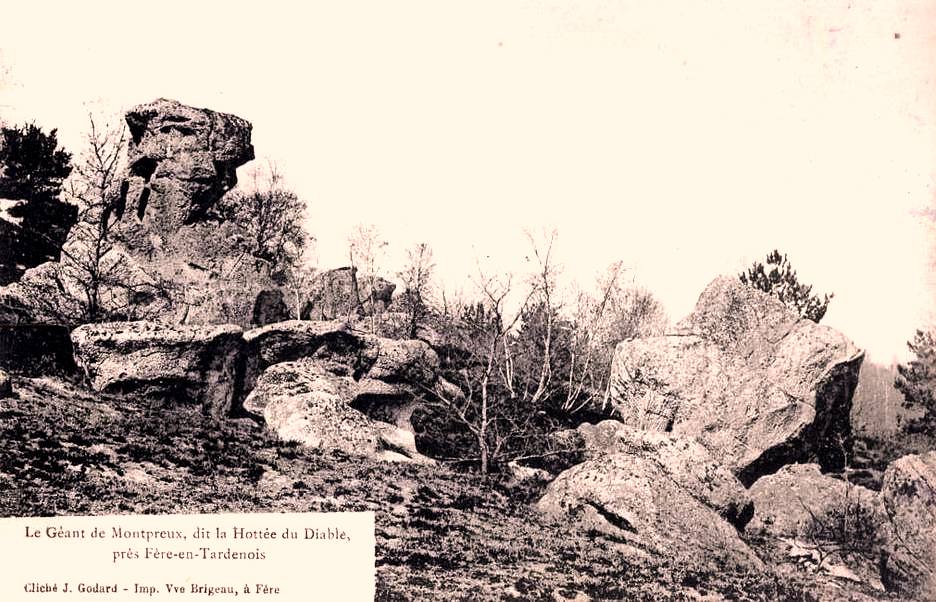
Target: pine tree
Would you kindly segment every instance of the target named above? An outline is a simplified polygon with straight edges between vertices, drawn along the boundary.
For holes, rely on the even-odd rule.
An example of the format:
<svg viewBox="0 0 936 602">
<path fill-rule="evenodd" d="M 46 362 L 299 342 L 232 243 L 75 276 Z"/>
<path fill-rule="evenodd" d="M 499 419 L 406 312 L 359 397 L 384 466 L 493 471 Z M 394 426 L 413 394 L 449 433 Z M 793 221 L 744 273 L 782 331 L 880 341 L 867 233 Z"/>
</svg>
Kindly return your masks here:
<svg viewBox="0 0 936 602">
<path fill-rule="evenodd" d="M 56 129 L 46 134 L 37 126 L 30 124 L 23 127 L 3 127 L 0 131 L 0 197 L 12 204 L 5 212 L 8 220 L 0 220 L 0 285 L 18 279 L 25 269 L 59 258 L 61 247 L 77 217 L 77 207 L 58 201 L 63 182 L 71 172 L 71 155 L 58 147 Z"/>
<path fill-rule="evenodd" d="M 745 273 L 740 274 L 741 281 L 776 297 L 803 317 L 818 323 L 824 316 L 830 302 L 834 295 L 826 294 L 822 298 L 812 294 L 812 286 L 801 284 L 786 255 L 781 255 L 779 251 L 775 250 L 767 256 L 766 265 L 756 261 L 751 268 Z"/>
<path fill-rule="evenodd" d="M 913 341 L 908 342 L 908 346 L 915 358 L 907 363 L 898 366 L 898 375 L 893 385 L 905 396 L 904 406 L 908 408 L 922 409 L 925 414 L 907 425 L 907 430 L 928 432 L 936 435 L 936 332 L 917 330 Z"/>
</svg>

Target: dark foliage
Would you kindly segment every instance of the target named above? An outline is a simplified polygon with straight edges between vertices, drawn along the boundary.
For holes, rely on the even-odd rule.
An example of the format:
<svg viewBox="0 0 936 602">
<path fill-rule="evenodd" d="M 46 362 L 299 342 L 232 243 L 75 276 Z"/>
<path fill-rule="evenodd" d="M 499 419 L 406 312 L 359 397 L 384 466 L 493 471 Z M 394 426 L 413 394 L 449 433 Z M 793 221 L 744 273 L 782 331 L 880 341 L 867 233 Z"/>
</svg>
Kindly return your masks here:
<svg viewBox="0 0 936 602">
<path fill-rule="evenodd" d="M 46 134 L 33 123 L 20 127 L 5 127 L 0 130 L 0 198 L 18 202 L 8 210 L 8 215 L 20 223 L 0 220 L 0 285 L 17 280 L 25 269 L 59 258 L 61 247 L 77 217 L 77 208 L 58 200 L 63 182 L 71 173 L 71 155 L 58 147 L 56 129 Z"/>
<path fill-rule="evenodd" d="M 904 405 L 909 409 L 923 410 L 921 417 L 908 421 L 904 428 L 909 432 L 920 432 L 936 437 L 936 332 L 917 330 L 913 340 L 907 343 L 915 358 L 905 364 L 898 366 L 898 375 L 894 382 L 895 386 L 904 396 Z"/>
<path fill-rule="evenodd" d="M 781 255 L 778 250 L 774 250 L 766 257 L 766 264 L 755 262 L 747 272 L 740 274 L 741 281 L 776 297 L 803 317 L 818 323 L 824 316 L 834 294 L 827 294 L 821 297 L 812 294 L 812 286 L 800 284 L 796 273 L 785 254 Z"/>
</svg>

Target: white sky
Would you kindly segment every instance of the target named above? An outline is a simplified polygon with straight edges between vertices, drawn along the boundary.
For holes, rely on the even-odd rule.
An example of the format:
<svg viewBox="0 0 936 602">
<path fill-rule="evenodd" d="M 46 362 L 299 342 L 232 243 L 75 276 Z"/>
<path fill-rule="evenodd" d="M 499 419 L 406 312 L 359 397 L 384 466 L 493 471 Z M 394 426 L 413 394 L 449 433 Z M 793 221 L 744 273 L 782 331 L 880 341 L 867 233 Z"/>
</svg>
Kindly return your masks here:
<svg viewBox="0 0 936 602">
<path fill-rule="evenodd" d="M 932 321 L 936 295 L 936 229 L 918 213 L 936 208 L 936 1 L 716 2 L 586 2 L 544 1 L 257 3 L 188 2 L 5 5 L 0 50 L 0 120 L 57 127 L 65 148 L 79 152 L 89 112 L 111 115 L 161 96 L 240 115 L 254 123 L 254 143 L 260 159 L 271 159 L 310 206 L 310 230 L 317 238 L 321 267 L 345 264 L 346 237 L 356 223 L 376 223 L 390 244 L 392 267 L 407 246 L 423 240 L 433 246 L 439 270 L 450 286 L 459 287 L 479 256 L 490 256 L 496 268 L 522 270 L 528 250 L 523 230 L 559 227 L 559 252 L 566 278 L 587 284 L 614 259 L 622 259 L 677 319 L 690 310 L 703 286 L 719 273 L 736 273 L 774 248 L 787 252 L 803 280 L 836 295 L 824 322 L 842 330 L 881 362 L 900 355 L 915 328 Z"/>
</svg>

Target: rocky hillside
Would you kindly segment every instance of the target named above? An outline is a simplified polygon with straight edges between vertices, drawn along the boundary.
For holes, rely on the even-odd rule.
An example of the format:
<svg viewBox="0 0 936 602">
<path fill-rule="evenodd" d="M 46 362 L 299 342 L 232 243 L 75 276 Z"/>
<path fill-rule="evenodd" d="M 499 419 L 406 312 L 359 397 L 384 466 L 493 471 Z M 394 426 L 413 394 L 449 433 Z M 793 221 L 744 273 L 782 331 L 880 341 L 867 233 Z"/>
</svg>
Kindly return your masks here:
<svg viewBox="0 0 936 602">
<path fill-rule="evenodd" d="M 341 452 L 310 449 L 272 436 L 250 419 L 214 422 L 195 405 L 166 404 L 158 399 L 91 392 L 64 379 L 14 377 L 15 397 L 0 400 L 0 435 L 6 443 L 0 450 L 0 514 L 7 516 L 42 516 L 68 514 L 351 511 L 368 509 L 376 513 L 378 600 L 572 600 L 577 599 L 676 600 L 724 597 L 737 600 L 816 600 L 815 586 L 802 577 L 768 569 L 700 571 L 679 565 L 667 557 L 632 559 L 612 536 L 598 533 L 566 520 L 551 520 L 527 503 L 539 497 L 539 486 L 523 486 L 503 478 L 486 480 L 442 467 L 364 459 Z"/>
<path fill-rule="evenodd" d="M 376 514 L 378 598 L 382 599 L 553 600 L 811 600 L 936 599 L 936 451 L 905 455 L 859 483 L 851 416 L 863 355 L 842 333 L 801 318 L 780 301 L 731 277 L 716 278 L 704 289 L 694 310 L 665 335 L 622 340 L 614 351 L 604 413 L 593 425 L 567 412 L 563 428 L 528 421 L 516 436 L 543 439 L 546 452 L 498 457 L 494 474 L 478 475 L 425 445 L 436 433 L 414 427 L 414 413 L 444 406 L 477 434 L 478 449 L 488 451 L 487 410 L 498 404 L 532 415 L 544 406 L 519 406 L 514 390 L 489 390 L 495 355 L 484 362 L 468 353 L 440 353 L 448 344 L 415 328 L 377 328 L 373 315 L 393 304 L 393 284 L 374 278 L 371 294 L 362 297 L 354 268 L 324 272 L 296 295 L 304 319 L 293 321 L 262 262 L 246 270 L 220 247 L 236 225 L 211 216 L 216 204 L 236 180 L 236 168 L 253 157 L 250 124 L 238 117 L 160 100 L 132 109 L 126 117 L 130 130 L 129 163 L 114 211 L 121 261 L 165 294 L 134 286 L 128 304 L 152 319 L 66 325 L 49 322 L 20 284 L 55 273 L 54 261 L 34 268 L 0 294 L 14 300 L 0 318 L 0 514 L 17 515 L 370 510 Z M 477 363 L 488 366 L 477 394 L 465 373 Z M 516 461 L 547 458 L 540 466 Z"/>
</svg>

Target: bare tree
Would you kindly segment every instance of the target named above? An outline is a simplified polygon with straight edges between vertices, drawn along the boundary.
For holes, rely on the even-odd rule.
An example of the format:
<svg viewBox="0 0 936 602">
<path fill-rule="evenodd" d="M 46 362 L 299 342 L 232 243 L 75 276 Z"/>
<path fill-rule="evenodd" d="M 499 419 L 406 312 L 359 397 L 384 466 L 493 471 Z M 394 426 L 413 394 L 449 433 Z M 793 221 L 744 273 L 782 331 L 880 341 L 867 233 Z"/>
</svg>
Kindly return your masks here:
<svg viewBox="0 0 936 602">
<path fill-rule="evenodd" d="M 244 250 L 250 255 L 267 263 L 273 274 L 282 276 L 297 260 L 309 238 L 303 229 L 306 205 L 294 192 L 285 187 L 282 176 L 273 162 L 264 167 L 254 168 L 249 175 L 250 184 L 242 190 L 235 190 L 223 197 L 217 209 L 223 219 L 237 223 L 244 232 Z"/>
<path fill-rule="evenodd" d="M 89 116 L 90 129 L 87 138 L 87 146 L 66 185 L 64 192 L 66 199 L 78 207 L 78 219 L 63 247 L 60 262 L 41 265 L 39 275 L 24 278 L 19 285 L 33 304 L 49 317 L 67 324 L 98 322 L 129 317 L 140 298 L 165 297 L 168 293 L 158 280 L 138 269 L 131 269 L 122 253 L 116 248 L 112 233 L 116 223 L 112 212 L 125 162 L 126 132 L 123 125 L 99 127 L 93 116 Z"/>
<path fill-rule="evenodd" d="M 378 229 L 375 225 L 358 224 L 348 239 L 348 253 L 355 285 L 353 293 L 359 296 L 356 300 L 359 307 L 363 306 L 367 308 L 366 312 L 369 316 L 371 332 L 376 332 L 380 309 L 378 305 L 378 273 L 388 244 L 382 237 Z M 349 308 L 349 320 L 351 317 L 351 308 Z"/>
<path fill-rule="evenodd" d="M 435 267 L 432 249 L 425 243 L 419 243 L 407 250 L 407 261 L 404 267 L 398 274 L 405 288 L 402 298 L 403 308 L 407 318 L 406 333 L 409 338 L 416 338 L 419 328 L 428 315 L 432 302 L 432 278 Z"/>
</svg>

